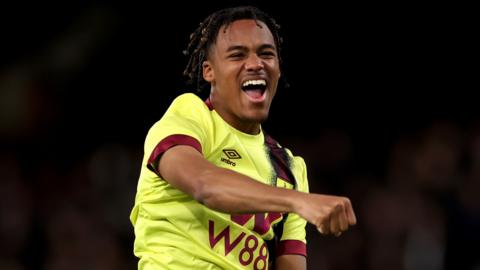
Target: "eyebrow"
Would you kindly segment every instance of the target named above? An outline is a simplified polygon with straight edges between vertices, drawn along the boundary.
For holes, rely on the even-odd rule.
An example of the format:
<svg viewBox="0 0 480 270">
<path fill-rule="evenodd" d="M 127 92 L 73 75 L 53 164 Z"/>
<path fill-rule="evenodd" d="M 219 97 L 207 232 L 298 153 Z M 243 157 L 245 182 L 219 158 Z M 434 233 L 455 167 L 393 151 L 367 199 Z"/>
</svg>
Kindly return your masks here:
<svg viewBox="0 0 480 270">
<path fill-rule="evenodd" d="M 243 51 L 248 50 L 246 46 L 236 45 L 234 45 L 227 48 L 226 52 L 229 52 L 239 50 Z M 270 44 L 262 44 L 257 50 L 271 49 L 276 50 L 276 47 L 274 45 Z"/>
</svg>

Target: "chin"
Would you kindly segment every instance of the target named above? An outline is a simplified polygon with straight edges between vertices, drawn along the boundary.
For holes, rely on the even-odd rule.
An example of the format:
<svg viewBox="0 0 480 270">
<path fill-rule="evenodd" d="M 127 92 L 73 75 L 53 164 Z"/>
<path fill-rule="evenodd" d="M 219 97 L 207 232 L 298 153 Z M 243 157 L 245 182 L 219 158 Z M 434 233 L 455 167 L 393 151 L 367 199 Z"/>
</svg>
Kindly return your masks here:
<svg viewBox="0 0 480 270">
<path fill-rule="evenodd" d="M 255 113 L 255 114 L 248 117 L 250 121 L 257 123 L 261 123 L 265 122 L 268 118 L 268 111 L 267 113 L 261 112 L 263 113 Z"/>
</svg>

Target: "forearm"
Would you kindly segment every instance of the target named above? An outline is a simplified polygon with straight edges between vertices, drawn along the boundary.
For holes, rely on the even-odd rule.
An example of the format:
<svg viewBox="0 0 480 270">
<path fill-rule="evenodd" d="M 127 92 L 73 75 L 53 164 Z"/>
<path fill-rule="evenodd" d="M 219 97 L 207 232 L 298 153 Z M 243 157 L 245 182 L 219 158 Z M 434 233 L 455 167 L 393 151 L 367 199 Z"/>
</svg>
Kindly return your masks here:
<svg viewBox="0 0 480 270">
<path fill-rule="evenodd" d="M 293 212 L 295 209 L 295 201 L 300 197 L 306 195 L 297 191 L 274 187 L 261 183 L 249 177 L 228 169 L 218 168 L 213 168 L 200 175 L 198 180 L 202 183 L 195 194 L 196 199 L 210 208 L 219 211 L 229 213 L 246 213 L 269 212 Z"/>
<path fill-rule="evenodd" d="M 249 177 L 230 170 L 218 167 L 208 161 L 196 150 L 189 146 L 178 145 L 172 148 L 164 153 L 159 162 L 158 168 L 161 176 L 174 187 L 188 194 L 211 209 L 232 214 L 272 212 L 294 212 L 317 227 L 323 233 L 332 233 L 337 235 L 348 228 L 348 226 L 357 223 L 349 198 L 317 194 L 311 194 L 270 186 L 259 182 Z M 179 167 L 178 164 L 188 164 L 188 167 Z"/>
<path fill-rule="evenodd" d="M 298 199 L 306 194 L 297 191 L 274 187 L 259 182 L 249 177 L 231 170 L 218 167 L 203 158 L 200 153 L 188 146 L 177 146 L 164 153 L 159 163 L 159 167 L 162 177 L 173 186 L 190 195 L 198 201 L 215 210 L 228 213 L 287 212 L 294 212 Z M 179 168 L 176 164 L 189 164 L 189 166 Z"/>
</svg>

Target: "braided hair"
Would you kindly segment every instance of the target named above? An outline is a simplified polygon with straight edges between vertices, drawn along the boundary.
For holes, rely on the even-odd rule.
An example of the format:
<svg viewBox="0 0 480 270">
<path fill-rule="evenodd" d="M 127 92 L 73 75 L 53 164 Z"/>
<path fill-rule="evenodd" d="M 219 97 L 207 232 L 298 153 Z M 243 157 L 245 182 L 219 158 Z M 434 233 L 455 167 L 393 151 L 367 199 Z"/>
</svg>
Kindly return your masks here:
<svg viewBox="0 0 480 270">
<path fill-rule="evenodd" d="M 219 32 L 222 26 L 228 27 L 232 22 L 243 19 L 252 19 L 256 21 L 258 26 L 263 27 L 257 22 L 259 21 L 263 22 L 269 29 L 272 33 L 277 50 L 279 61 L 281 64 L 280 49 L 282 39 L 279 34 L 280 25 L 277 24 L 274 19 L 264 12 L 257 8 L 252 6 L 242 6 L 219 10 L 208 16 L 190 36 L 190 40 L 186 50 L 182 51 L 189 59 L 183 74 L 189 78 L 188 82 L 191 83 L 197 82 L 197 91 L 201 91 L 205 84 L 201 85 L 203 80 L 202 71 L 202 63 L 207 59 L 209 50 L 215 43 Z"/>
</svg>

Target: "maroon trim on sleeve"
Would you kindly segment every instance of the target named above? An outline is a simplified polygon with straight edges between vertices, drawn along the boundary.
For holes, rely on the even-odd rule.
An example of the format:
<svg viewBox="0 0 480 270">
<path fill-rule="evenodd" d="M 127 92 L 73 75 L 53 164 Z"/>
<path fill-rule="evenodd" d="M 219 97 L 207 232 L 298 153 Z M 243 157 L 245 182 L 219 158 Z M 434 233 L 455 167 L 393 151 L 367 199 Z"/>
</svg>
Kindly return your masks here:
<svg viewBox="0 0 480 270">
<path fill-rule="evenodd" d="M 301 255 L 306 257 L 307 256 L 306 245 L 304 242 L 297 240 L 283 240 L 285 241 L 280 241 L 276 249 L 276 256 L 287 255 Z"/>
<path fill-rule="evenodd" d="M 190 136 L 186 135 L 179 134 L 176 134 L 168 136 L 159 142 L 152 152 L 149 158 L 147 166 L 150 170 L 154 172 L 159 176 L 160 175 L 157 169 L 157 165 L 158 160 L 163 153 L 170 148 L 177 145 L 187 145 L 191 146 L 201 153 L 202 151 L 201 145 L 198 140 Z"/>
<path fill-rule="evenodd" d="M 213 110 L 213 106 L 210 99 L 209 98 L 205 100 L 205 103 L 211 112 Z"/>
</svg>

